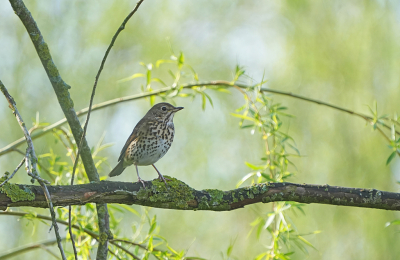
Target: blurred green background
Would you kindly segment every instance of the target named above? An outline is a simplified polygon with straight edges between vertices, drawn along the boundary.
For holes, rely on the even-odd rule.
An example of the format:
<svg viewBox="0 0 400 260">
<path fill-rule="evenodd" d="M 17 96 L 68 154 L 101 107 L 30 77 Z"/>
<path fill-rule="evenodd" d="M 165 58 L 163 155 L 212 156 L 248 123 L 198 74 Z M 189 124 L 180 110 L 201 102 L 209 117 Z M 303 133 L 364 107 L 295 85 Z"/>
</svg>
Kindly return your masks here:
<svg viewBox="0 0 400 260">
<path fill-rule="evenodd" d="M 376 99 L 380 114 L 392 114 L 400 110 L 400 3 L 396 1 L 250 1 L 222 0 L 218 1 L 146 0 L 118 38 L 107 61 L 96 91 L 95 103 L 141 92 L 142 78 L 117 85 L 118 80 L 144 70 L 138 62 L 151 63 L 170 57 L 169 42 L 176 54 L 183 51 L 187 61 L 198 73 L 200 80 L 232 79 L 236 64 L 244 65 L 247 75 L 257 81 L 268 79 L 266 87 L 291 92 L 330 103 L 366 114 Z M 291 182 L 378 189 L 399 192 L 400 162 L 397 158 L 387 167 L 386 160 L 391 152 L 384 139 L 361 119 L 324 107 L 285 97 L 273 96 L 274 100 L 282 102 L 295 117 L 287 121 L 284 127 L 294 139 L 303 157 L 294 159 L 297 171 Z M 183 98 L 175 100 L 178 105 L 186 108 L 175 116 L 176 137 L 170 152 L 156 164 L 161 173 L 178 178 L 196 189 L 215 188 L 226 190 L 235 188 L 236 183 L 250 171 L 243 162 L 261 163 L 263 144 L 260 137 L 238 127 L 239 120 L 229 114 L 244 103 L 242 95 L 232 90 L 231 94 L 207 92 L 213 99 L 215 106 L 202 111 L 200 97 L 193 101 Z M 73 87 L 70 91 L 77 110 L 87 107 L 95 76 L 105 51 L 119 25 L 135 5 L 135 1 L 58 1 L 25 1 L 46 40 L 63 79 Z M 385 223 L 400 217 L 398 213 L 379 210 L 308 204 L 305 208 L 306 215 L 290 215 L 300 233 L 322 230 L 320 234 L 307 237 L 317 250 L 309 249 L 309 256 L 297 251 L 291 259 L 399 259 L 399 227 L 385 227 Z M 164 236 L 175 249 L 189 249 L 188 255 L 197 255 L 209 259 L 219 259 L 232 240 L 236 239 L 233 255 L 240 259 L 251 259 L 271 244 L 267 234 L 257 240 L 254 234 L 249 235 L 250 223 L 260 214 L 266 214 L 271 210 L 268 204 L 250 206 L 230 212 L 197 212 L 153 209 L 161 225 L 160 235 Z M 30 127 L 38 110 L 42 121 L 53 123 L 63 117 L 53 91 L 25 29 L 8 2 L 0 2 L 0 78 L 15 99 L 26 124 Z M 104 165 L 99 175 L 105 176 L 116 163 L 121 148 L 135 125 L 150 107 L 148 99 L 115 105 L 93 113 L 88 130 L 88 142 L 93 147 L 104 133 L 106 142 L 115 144 L 101 154 L 109 158 L 109 166 Z M 0 251 L 53 237 L 44 224 L 36 224 L 35 228 L 27 221 L 3 216 L 0 222 Z M 4 98 L 0 98 L 0 148 L 21 137 L 22 133 Z M 65 150 L 50 134 L 34 142 L 37 154 L 47 153 L 51 149 L 60 154 L 65 154 Z M 20 160 L 19 154 L 10 153 L 0 158 L 0 172 L 12 171 Z M 134 168 L 130 168 L 114 180 L 137 181 Z M 152 167 L 140 167 L 141 177 L 147 180 L 157 177 Z M 139 220 L 128 214 L 120 224 L 129 234 L 131 222 Z M 12 181 L 21 183 L 30 183 L 22 169 Z M 29 254 L 30 259 L 53 257 L 38 250 Z M 37 210 L 44 215 L 48 210 Z"/>
</svg>

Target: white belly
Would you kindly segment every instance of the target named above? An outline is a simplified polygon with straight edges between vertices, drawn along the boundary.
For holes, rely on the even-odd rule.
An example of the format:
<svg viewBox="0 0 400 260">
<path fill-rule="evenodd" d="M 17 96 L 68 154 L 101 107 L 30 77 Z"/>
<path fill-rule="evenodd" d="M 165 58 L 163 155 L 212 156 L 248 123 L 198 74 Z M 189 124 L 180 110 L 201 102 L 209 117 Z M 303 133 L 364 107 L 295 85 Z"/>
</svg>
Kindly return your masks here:
<svg viewBox="0 0 400 260">
<path fill-rule="evenodd" d="M 150 142 L 146 142 L 146 146 L 148 146 L 148 148 L 143 151 L 137 159 L 136 164 L 141 166 L 154 164 L 155 163 L 166 154 L 170 146 L 170 145 L 166 140 L 159 138 L 156 144 L 151 145 Z"/>
</svg>

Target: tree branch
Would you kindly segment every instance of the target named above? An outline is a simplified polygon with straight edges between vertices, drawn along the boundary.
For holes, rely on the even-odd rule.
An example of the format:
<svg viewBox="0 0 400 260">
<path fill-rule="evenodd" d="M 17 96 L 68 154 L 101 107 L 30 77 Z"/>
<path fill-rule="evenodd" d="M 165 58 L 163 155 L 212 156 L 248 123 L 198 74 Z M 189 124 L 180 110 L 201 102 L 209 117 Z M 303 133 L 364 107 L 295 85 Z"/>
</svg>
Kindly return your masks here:
<svg viewBox="0 0 400 260">
<path fill-rule="evenodd" d="M 281 95 L 287 96 L 298 99 L 321 105 L 329 107 L 349 114 L 354 115 L 363 119 L 370 123 L 374 120 L 372 117 L 347 109 L 317 100 L 297 95 L 290 92 L 286 92 L 282 91 L 265 88 L 262 88 L 261 91 Z M 155 91 L 137 94 L 114 99 L 103 102 L 93 105 L 92 110 L 90 111 L 95 111 L 114 105 L 121 103 L 135 100 L 157 95 L 167 92 L 175 88 L 169 87 L 165 87 Z M 233 84 L 230 82 L 222 80 L 218 80 L 214 81 L 193 83 L 187 84 L 180 86 L 182 89 L 186 89 L 198 86 L 221 86 L 232 87 L 236 86 L 243 89 L 251 88 L 252 86 L 241 84 Z M 32 140 L 40 137 L 47 133 L 51 132 L 54 129 L 59 127 L 67 122 L 66 117 L 49 126 L 45 127 L 42 129 L 38 129 L 36 133 L 32 135 Z M 8 153 L 13 151 L 13 149 L 24 143 L 24 138 L 21 138 L 0 149 L 0 156 Z M 76 116 L 82 116 L 88 113 L 88 107 L 78 111 Z M 388 129 L 391 127 L 385 124 L 383 126 Z M 396 133 L 400 135 L 400 132 L 396 131 Z"/>
<path fill-rule="evenodd" d="M 21 166 L 24 161 L 26 165 L 26 170 L 29 176 L 31 176 L 33 181 L 32 182 L 36 179 L 39 183 L 45 196 L 47 205 L 49 207 L 53 222 L 54 229 L 59 249 L 63 260 L 67 260 L 61 243 L 62 240 L 60 236 L 59 231 L 57 224 L 55 220 L 55 214 L 51 198 L 48 190 L 45 183 L 49 183 L 48 181 L 43 179 L 38 175 L 37 168 L 37 159 L 34 148 L 32 140 L 23 120 L 16 106 L 16 104 L 13 98 L 0 80 L 0 89 L 6 98 L 9 104 L 9 106 L 16 118 L 24 134 L 28 147 L 26 153 L 25 159 L 19 164 L 14 172 L 9 179 L 11 179 L 13 175 Z M 1 191 L 8 190 L 11 194 L 12 185 L 8 184 L 1 188 Z"/>
<path fill-rule="evenodd" d="M 15 174 L 25 162 L 26 158 L 25 156 L 22 160 L 13 172 L 13 173 L 8 176 L 7 175 L 8 172 L 6 172 L 6 173 L 5 179 L 6 178 L 1 184 L 0 182 L 0 188 L 5 184 L 11 179 L 12 179 Z M 1 182 L 1 180 L 4 178 L 1 178 L 0 181 Z"/>
<path fill-rule="evenodd" d="M 14 249 L 7 251 L 0 255 L 0 260 L 3 260 L 8 259 L 29 251 L 39 248 L 41 248 L 47 251 L 47 246 L 50 246 L 57 243 L 57 239 L 52 239 L 54 240 L 49 240 L 44 242 L 32 244 L 30 245 L 26 245 L 19 248 Z M 62 241 L 66 240 L 66 238 L 62 238 Z M 49 252 L 50 254 L 54 254 L 50 251 Z M 58 258 L 60 257 L 56 256 L 57 259 L 60 259 Z"/>
<path fill-rule="evenodd" d="M 74 182 L 75 173 L 76 169 L 78 163 L 82 145 L 86 134 L 91 112 L 98 81 L 109 53 L 121 31 L 124 30 L 125 26 L 129 20 L 136 12 L 144 0 L 139 0 L 135 7 L 128 15 L 124 20 L 113 37 L 111 42 L 109 46 L 106 51 L 101 63 L 93 86 L 89 104 L 87 117 L 84 126 L 82 135 L 79 143 L 77 142 L 78 146 L 78 150 L 75 161 L 73 167 L 71 182 L 72 186 Z M 103 216 L 101 220 L 99 214 L 99 225 L 100 231 L 107 234 L 105 241 L 101 241 L 98 249 L 96 259 L 106 259 L 108 251 L 108 237 L 113 238 L 109 228 L 109 217 L 107 208 L 107 204 L 98 204 L 97 207 L 97 212 L 102 212 Z M 69 230 L 71 237 L 75 258 L 77 260 L 77 252 L 73 238 L 72 234 L 71 221 L 71 206 L 69 206 Z"/>
<path fill-rule="evenodd" d="M 56 66 L 53 61 L 48 47 L 36 23 L 28 10 L 22 0 L 9 0 L 13 9 L 20 19 L 25 27 L 46 72 L 56 94 L 57 98 L 76 141 L 78 143 L 83 132 L 80 123 L 73 106 L 73 102 L 68 91 L 71 87 L 64 82 L 60 75 Z M 86 172 L 86 173 L 91 181 L 97 181 L 99 178 L 91 154 L 90 149 L 85 139 L 82 146 L 81 156 Z"/>
<path fill-rule="evenodd" d="M 73 224 L 72 227 L 73 228 L 84 232 L 91 237 L 98 241 L 100 240 L 99 234 L 89 229 L 88 229 L 76 224 Z M 0 210 L 0 215 L 18 216 L 23 217 L 30 214 L 31 213 L 21 212 L 10 211 L 2 212 Z M 134 255 L 125 248 L 120 246 L 117 242 L 120 242 L 111 240 L 110 243 L 117 247 L 134 258 L 137 256 L 131 256 Z M 51 217 L 45 216 L 46 215 L 35 214 L 34 217 L 38 219 L 50 221 L 52 221 Z M 68 222 L 60 219 L 56 219 L 57 223 L 68 226 L 69 224 Z M 148 249 L 143 246 L 141 246 L 141 248 L 146 250 Z"/>
<path fill-rule="evenodd" d="M 349 188 L 324 185 L 319 185 L 288 183 L 264 183 L 228 191 L 209 189 L 199 191 L 172 177 L 167 177 L 172 180 L 168 182 L 169 190 L 165 189 L 165 184 L 157 179 L 147 182 L 145 190 L 140 183 L 113 182 L 105 181 L 87 184 L 68 186 L 47 186 L 52 195 L 53 204 L 56 206 L 83 205 L 87 203 L 104 203 L 135 204 L 159 208 L 188 210 L 231 211 L 252 204 L 261 202 L 265 203 L 277 201 L 294 201 L 302 203 L 312 203 L 360 207 L 400 211 L 400 193 L 389 192 L 372 189 Z M 31 195 L 28 200 L 26 195 L 19 198 L 5 193 L 0 193 L 0 207 L 16 207 L 25 206 L 46 208 L 47 204 L 42 190 L 38 186 L 14 184 L 19 190 Z"/>
<path fill-rule="evenodd" d="M 174 88 L 170 87 L 166 87 L 156 91 L 144 93 L 123 97 L 110 100 L 93 105 L 91 111 L 95 111 L 103 108 L 121 103 L 135 100 L 152 96 L 164 93 Z M 38 129 L 36 133 L 31 136 L 33 140 L 42 136 L 67 123 L 67 119 L 64 118 L 49 126 L 45 127 L 42 129 Z M 25 142 L 25 140 L 23 137 L 19 139 L 0 149 L 0 156 L 8 153 L 13 151 L 17 147 Z M 88 107 L 81 110 L 76 113 L 78 117 L 82 116 L 88 113 L 89 108 Z"/>
<path fill-rule="evenodd" d="M 35 21 L 24 4 L 22 0 L 10 0 L 11 6 L 24 25 L 40 59 L 55 92 L 59 103 L 68 122 L 75 140 L 78 145 L 79 143 L 79 150 L 86 173 L 90 181 L 99 181 L 99 176 L 92 157 L 91 152 L 85 137 L 78 118 L 75 111 L 73 102 L 70 97 L 69 90 L 70 86 L 65 83 L 61 77 L 53 61 L 48 47 Z M 105 233 L 107 237 L 111 236 L 108 226 L 108 215 L 107 206 L 100 202 L 101 204 L 97 206 L 97 214 L 99 223 L 100 233 Z M 104 259 L 107 255 L 107 243 L 100 242 L 100 246 L 103 256 L 97 259 Z M 64 260 L 66 258 L 61 251 Z M 57 226 L 55 226 L 55 230 L 57 230 Z M 105 247 L 101 246 L 105 243 Z"/>
</svg>

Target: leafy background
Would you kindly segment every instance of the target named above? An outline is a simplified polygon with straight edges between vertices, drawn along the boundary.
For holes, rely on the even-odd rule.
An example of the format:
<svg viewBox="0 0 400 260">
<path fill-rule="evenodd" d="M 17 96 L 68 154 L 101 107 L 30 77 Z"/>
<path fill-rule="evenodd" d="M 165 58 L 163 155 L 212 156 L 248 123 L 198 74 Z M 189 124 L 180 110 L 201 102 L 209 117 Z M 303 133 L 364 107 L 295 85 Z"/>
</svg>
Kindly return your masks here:
<svg viewBox="0 0 400 260">
<path fill-rule="evenodd" d="M 242 65 L 246 71 L 245 81 L 269 80 L 264 86 L 310 97 L 365 113 L 377 101 L 379 114 L 392 114 L 398 111 L 400 46 L 399 35 L 400 5 L 395 1 L 183 1 L 146 0 L 116 42 L 99 83 L 94 103 L 141 92 L 146 79 L 140 78 L 121 83 L 116 82 L 135 73 L 147 73 L 139 61 L 147 64 L 171 57 L 171 47 L 175 54 L 184 53 L 185 59 L 197 72 L 200 80 L 233 79 L 236 65 Z M 296 175 L 288 179 L 292 182 L 382 189 L 399 192 L 400 164 L 397 158 L 386 167 L 386 160 L 391 152 L 383 138 L 362 120 L 340 112 L 294 99 L 272 95 L 275 102 L 281 102 L 294 117 L 284 119 L 283 130 L 292 136 L 302 156 L 293 158 Z M 175 103 L 186 108 L 175 116 L 176 138 L 169 152 L 156 166 L 164 174 L 173 176 L 198 189 L 212 188 L 233 189 L 242 177 L 251 171 L 244 162 L 260 164 L 264 146 L 259 133 L 252 134 L 250 129 L 241 130 L 238 126 L 239 119 L 231 116 L 244 102 L 241 94 L 232 89 L 230 94 L 208 91 L 214 103 L 203 111 L 201 97 L 175 99 Z M 131 1 L 79 1 L 26 2 L 38 24 L 63 78 L 72 87 L 70 91 L 77 110 L 87 106 L 94 78 L 105 50 L 118 26 L 135 4 Z M 321 232 L 307 237 L 316 249 L 308 248 L 308 255 L 293 247 L 292 259 L 372 259 L 384 256 L 395 260 L 400 253 L 398 226 L 384 226 L 399 217 L 398 213 L 377 210 L 319 205 L 304 206 L 305 214 L 288 213 L 300 233 Z M 271 211 L 264 203 L 229 212 L 196 212 L 152 209 L 149 214 L 158 216 L 159 232 L 174 249 L 188 249 L 188 255 L 196 255 L 209 259 L 226 259 L 226 249 L 234 242 L 231 255 L 243 260 L 258 255 L 270 244 L 269 233 L 263 233 L 258 240 L 254 231 L 249 235 L 252 220 Z M 6 1 L 0 4 L 0 73 L 2 80 L 16 100 L 19 109 L 28 126 L 34 121 L 38 110 L 41 122 L 54 122 L 62 118 L 62 113 L 43 69 L 23 26 Z M 104 143 L 115 144 L 99 153 L 108 160 L 101 165 L 100 175 L 105 176 L 116 163 L 120 150 L 136 123 L 150 107 L 149 99 L 119 104 L 93 113 L 88 130 L 88 141 L 93 147 L 104 136 Z M 0 236 L 0 249 L 4 250 L 53 237 L 44 224 L 13 217 L 1 217 L 0 230 L 5 236 Z M 3 100 L 0 107 L 0 147 L 4 146 L 23 135 Z M 34 142 L 37 154 L 47 154 L 51 149 L 67 162 L 65 148 L 50 134 Z M 132 224 L 140 223 L 140 217 L 126 212 L 117 216 L 122 230 L 128 236 L 132 231 Z M 15 153 L 0 157 L 0 172 L 13 169 L 20 159 Z M 141 176 L 148 180 L 157 177 L 152 167 L 140 167 Z M 114 180 L 136 181 L 134 169 L 130 169 Z M 171 83 L 166 69 L 154 68 L 154 75 Z M 21 171 L 13 178 L 15 182 L 29 183 L 29 178 Z M 41 250 L 30 253 L 32 258 L 47 257 Z M 192 79 L 189 74 L 181 80 L 189 83 Z M 138 213 L 143 212 L 140 207 L 132 206 Z M 154 82 L 154 88 L 163 86 Z"/>
</svg>

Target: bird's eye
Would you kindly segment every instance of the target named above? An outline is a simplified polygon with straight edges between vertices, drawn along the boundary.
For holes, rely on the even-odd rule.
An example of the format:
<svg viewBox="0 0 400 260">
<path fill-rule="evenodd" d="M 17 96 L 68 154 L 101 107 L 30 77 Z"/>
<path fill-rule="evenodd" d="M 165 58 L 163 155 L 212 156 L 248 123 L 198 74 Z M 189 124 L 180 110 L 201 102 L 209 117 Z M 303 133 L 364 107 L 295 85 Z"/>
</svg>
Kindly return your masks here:
<svg viewBox="0 0 400 260">
<path fill-rule="evenodd" d="M 164 105 L 161 109 L 164 111 L 168 110 L 167 109 Z"/>
</svg>

